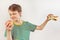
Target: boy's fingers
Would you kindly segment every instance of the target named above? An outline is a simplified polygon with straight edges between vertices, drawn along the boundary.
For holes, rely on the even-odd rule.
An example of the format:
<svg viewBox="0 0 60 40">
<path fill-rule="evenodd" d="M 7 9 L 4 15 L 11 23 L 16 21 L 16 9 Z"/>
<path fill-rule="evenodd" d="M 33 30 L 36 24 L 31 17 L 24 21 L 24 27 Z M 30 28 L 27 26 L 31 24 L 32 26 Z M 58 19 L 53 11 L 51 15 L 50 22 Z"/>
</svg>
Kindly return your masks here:
<svg viewBox="0 0 60 40">
<path fill-rule="evenodd" d="M 13 24 L 11 20 L 9 20 L 4 24 L 7 26 L 10 24 Z"/>
<path fill-rule="evenodd" d="M 9 20 L 7 21 L 6 21 L 5 25 L 7 30 L 12 30 L 13 26 L 13 21 Z"/>
<path fill-rule="evenodd" d="M 12 30 L 13 26 L 14 25 L 9 24 L 6 28 L 8 30 Z"/>
<path fill-rule="evenodd" d="M 47 19 L 50 20 L 52 19 L 50 18 L 54 15 L 52 14 L 48 14 Z"/>
<path fill-rule="evenodd" d="M 48 14 L 48 17 L 52 17 L 54 15 L 52 14 Z"/>
<path fill-rule="evenodd" d="M 54 14 L 48 14 L 48 16 L 52 16 Z"/>
<path fill-rule="evenodd" d="M 53 14 L 49 14 L 47 17 L 47 19 L 57 21 L 58 17 L 59 16 L 54 16 Z"/>
<path fill-rule="evenodd" d="M 11 28 L 14 26 L 11 24 L 10 23 L 8 27 Z"/>
<path fill-rule="evenodd" d="M 9 20 L 4 24 L 7 25 L 10 23 Z"/>
</svg>

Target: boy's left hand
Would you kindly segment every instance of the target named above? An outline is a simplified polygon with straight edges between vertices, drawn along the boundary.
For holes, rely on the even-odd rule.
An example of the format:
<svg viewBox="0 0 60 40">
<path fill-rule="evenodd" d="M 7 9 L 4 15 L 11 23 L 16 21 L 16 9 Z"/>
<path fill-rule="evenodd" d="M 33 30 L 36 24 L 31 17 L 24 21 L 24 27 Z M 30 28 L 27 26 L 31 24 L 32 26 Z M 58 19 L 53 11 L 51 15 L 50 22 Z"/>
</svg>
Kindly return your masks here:
<svg viewBox="0 0 60 40">
<path fill-rule="evenodd" d="M 57 21 L 58 17 L 59 16 L 55 16 L 52 14 L 48 14 L 47 19 L 48 21 L 52 20 Z"/>
</svg>

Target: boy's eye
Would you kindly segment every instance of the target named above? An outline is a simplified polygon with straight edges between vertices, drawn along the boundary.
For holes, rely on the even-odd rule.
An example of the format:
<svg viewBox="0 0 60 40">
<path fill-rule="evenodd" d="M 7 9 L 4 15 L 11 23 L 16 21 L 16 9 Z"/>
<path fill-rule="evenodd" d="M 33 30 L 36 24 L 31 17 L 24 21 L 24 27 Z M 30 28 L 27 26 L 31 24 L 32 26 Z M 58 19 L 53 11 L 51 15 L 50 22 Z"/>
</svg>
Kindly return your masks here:
<svg viewBox="0 0 60 40">
<path fill-rule="evenodd" d="M 12 15 L 11 13 L 10 16 Z"/>
<path fill-rule="evenodd" d="M 14 14 L 10 14 L 10 17 L 12 15 L 16 15 L 16 13 L 12 13 Z"/>
<path fill-rule="evenodd" d="M 16 15 L 16 13 L 13 13 L 13 15 Z"/>
</svg>

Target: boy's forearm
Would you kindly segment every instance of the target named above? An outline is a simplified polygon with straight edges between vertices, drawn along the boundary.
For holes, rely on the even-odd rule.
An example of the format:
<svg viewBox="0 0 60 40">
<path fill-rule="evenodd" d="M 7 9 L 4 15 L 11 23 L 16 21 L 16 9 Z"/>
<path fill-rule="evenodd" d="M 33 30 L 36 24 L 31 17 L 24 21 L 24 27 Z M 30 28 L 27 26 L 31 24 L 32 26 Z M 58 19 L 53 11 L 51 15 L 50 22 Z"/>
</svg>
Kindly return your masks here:
<svg viewBox="0 0 60 40">
<path fill-rule="evenodd" d="M 42 30 L 48 22 L 49 20 L 46 19 L 41 25 L 37 26 L 37 30 Z"/>
<path fill-rule="evenodd" d="M 11 31 L 7 31 L 7 40 L 12 40 L 12 38 Z"/>
</svg>

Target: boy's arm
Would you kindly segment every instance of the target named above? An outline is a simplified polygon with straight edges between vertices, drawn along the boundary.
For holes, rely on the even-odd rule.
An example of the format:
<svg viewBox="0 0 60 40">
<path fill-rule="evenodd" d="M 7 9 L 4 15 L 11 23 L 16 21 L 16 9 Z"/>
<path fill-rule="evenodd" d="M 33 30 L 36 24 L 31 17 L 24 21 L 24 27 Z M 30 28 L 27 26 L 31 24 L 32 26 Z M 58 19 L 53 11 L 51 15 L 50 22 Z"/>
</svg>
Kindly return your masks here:
<svg viewBox="0 0 60 40">
<path fill-rule="evenodd" d="M 47 19 L 40 25 L 35 28 L 38 30 L 42 30 L 48 22 L 49 21 L 50 21 L 52 17 L 54 15 L 52 14 L 48 14 Z M 50 16 L 51 18 L 49 18 Z"/>
<path fill-rule="evenodd" d="M 7 39 L 8 40 L 12 40 L 12 36 L 11 32 L 13 27 L 13 22 L 10 20 L 8 20 L 5 24 L 6 28 L 6 32 L 7 36 L 6 35 Z"/>
<path fill-rule="evenodd" d="M 7 29 L 7 40 L 12 40 L 12 38 L 11 31 L 8 31 Z"/>
<path fill-rule="evenodd" d="M 36 27 L 37 30 L 42 30 L 48 22 L 47 18 L 42 24 Z"/>
</svg>

